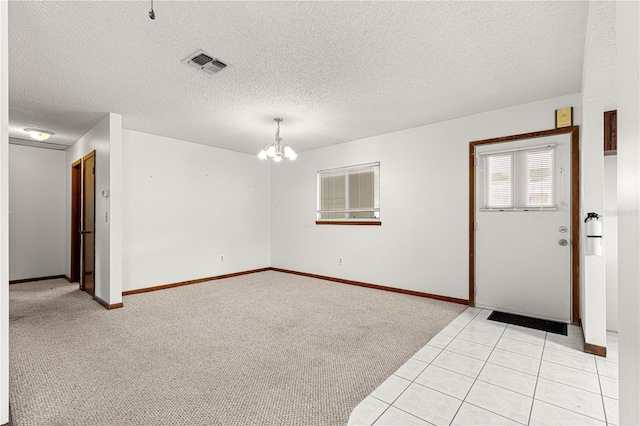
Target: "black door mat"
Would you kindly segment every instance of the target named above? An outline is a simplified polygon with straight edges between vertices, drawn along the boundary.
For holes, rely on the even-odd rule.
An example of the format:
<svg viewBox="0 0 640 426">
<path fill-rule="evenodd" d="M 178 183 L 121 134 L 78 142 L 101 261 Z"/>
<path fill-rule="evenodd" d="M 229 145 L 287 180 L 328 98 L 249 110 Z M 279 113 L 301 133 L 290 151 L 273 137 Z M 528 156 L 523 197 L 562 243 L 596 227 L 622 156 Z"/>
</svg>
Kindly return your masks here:
<svg viewBox="0 0 640 426">
<path fill-rule="evenodd" d="M 534 318 L 525 316 L 501 312 L 497 311 L 493 311 L 488 318 L 490 320 L 540 330 L 556 334 L 567 335 L 567 324 L 559 322 Z"/>
</svg>

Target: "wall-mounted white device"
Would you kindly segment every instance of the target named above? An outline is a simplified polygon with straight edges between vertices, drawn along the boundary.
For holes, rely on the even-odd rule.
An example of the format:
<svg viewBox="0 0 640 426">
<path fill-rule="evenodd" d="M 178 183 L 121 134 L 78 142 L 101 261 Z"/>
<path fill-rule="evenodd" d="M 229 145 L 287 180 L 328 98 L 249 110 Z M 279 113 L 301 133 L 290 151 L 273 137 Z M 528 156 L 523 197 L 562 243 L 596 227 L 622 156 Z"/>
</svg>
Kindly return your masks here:
<svg viewBox="0 0 640 426">
<path fill-rule="evenodd" d="M 596 213 L 588 213 L 587 217 L 585 220 L 585 227 L 587 239 L 587 255 L 603 256 L 602 241 L 602 229 L 602 222 L 599 221 L 600 216 Z"/>
</svg>

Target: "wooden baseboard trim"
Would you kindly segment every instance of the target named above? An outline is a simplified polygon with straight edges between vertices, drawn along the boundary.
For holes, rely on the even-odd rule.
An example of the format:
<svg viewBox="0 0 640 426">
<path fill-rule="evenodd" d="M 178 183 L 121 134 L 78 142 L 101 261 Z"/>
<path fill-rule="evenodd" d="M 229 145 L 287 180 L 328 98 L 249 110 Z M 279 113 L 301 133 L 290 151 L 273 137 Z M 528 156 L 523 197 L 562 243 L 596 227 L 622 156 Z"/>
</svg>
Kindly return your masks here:
<svg viewBox="0 0 640 426">
<path fill-rule="evenodd" d="M 64 275 L 54 275 L 52 276 L 47 276 L 31 278 L 14 280 L 9 281 L 9 284 L 16 284 L 34 281 L 40 281 L 53 279 L 66 278 L 66 276 Z"/>
<path fill-rule="evenodd" d="M 93 297 L 94 300 L 104 307 L 109 310 L 115 309 L 124 307 L 122 302 L 114 304 L 110 304 L 105 301 L 99 297 L 95 295 Z"/>
<path fill-rule="evenodd" d="M 73 282 L 70 277 L 65 275 L 64 278 L 70 283 L 72 283 Z"/>
<path fill-rule="evenodd" d="M 244 275 L 268 271 L 273 271 L 292 274 L 346 284 L 370 288 L 387 291 L 440 300 L 459 304 L 468 305 L 469 301 L 465 299 L 461 299 L 421 292 L 391 287 L 332 277 L 290 270 L 271 267 L 267 267 L 257 269 L 204 278 L 173 283 L 139 289 L 124 291 L 121 295 L 126 296 L 178 287 L 188 285 L 228 278 Z"/>
<path fill-rule="evenodd" d="M 588 343 L 584 342 L 584 352 L 587 353 L 592 354 L 597 356 L 606 357 L 607 350 L 606 347 L 601 346 Z"/>
<path fill-rule="evenodd" d="M 126 291 L 122 293 L 123 296 L 127 296 L 137 294 L 167 289 L 181 286 L 188 285 L 234 277 L 244 275 L 261 272 L 267 271 L 272 268 L 262 268 L 251 270 L 204 278 L 173 283 L 138 289 Z"/>
<path fill-rule="evenodd" d="M 592 354 L 597 356 L 606 357 L 607 350 L 606 347 L 601 346 L 588 343 L 584 339 L 584 335 L 585 337 L 582 321 L 580 318 L 579 325 L 582 330 L 584 352 L 587 353 Z"/>
<path fill-rule="evenodd" d="M 314 274 L 271 267 L 269 270 L 314 278 L 352 285 L 370 288 L 387 291 L 405 294 L 422 297 L 445 301 L 459 304 L 468 305 L 469 301 L 468 300 L 455 298 L 433 294 L 391 287 L 375 284 L 366 283 L 362 282 L 331 277 Z"/>
</svg>

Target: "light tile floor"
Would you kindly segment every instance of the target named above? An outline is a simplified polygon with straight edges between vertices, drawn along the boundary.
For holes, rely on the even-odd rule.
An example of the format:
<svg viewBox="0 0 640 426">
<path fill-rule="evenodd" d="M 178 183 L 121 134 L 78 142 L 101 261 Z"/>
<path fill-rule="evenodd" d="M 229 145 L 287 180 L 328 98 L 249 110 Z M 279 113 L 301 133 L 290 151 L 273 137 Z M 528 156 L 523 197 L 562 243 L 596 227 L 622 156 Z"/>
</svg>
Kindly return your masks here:
<svg viewBox="0 0 640 426">
<path fill-rule="evenodd" d="M 583 353 L 582 329 L 576 326 L 569 326 L 568 337 L 487 320 L 490 310 L 468 308 L 357 406 L 350 416 L 349 425 L 591 425 L 618 425 L 618 342 L 616 333 L 607 333 L 607 359 Z"/>
</svg>

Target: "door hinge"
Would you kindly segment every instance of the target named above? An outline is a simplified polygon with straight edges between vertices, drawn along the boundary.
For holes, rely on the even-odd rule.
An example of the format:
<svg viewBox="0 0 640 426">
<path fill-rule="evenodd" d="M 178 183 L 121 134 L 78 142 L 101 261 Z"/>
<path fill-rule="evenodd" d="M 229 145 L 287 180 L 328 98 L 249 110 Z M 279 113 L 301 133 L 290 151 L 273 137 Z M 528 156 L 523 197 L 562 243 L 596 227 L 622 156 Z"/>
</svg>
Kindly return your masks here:
<svg viewBox="0 0 640 426">
<path fill-rule="evenodd" d="M 92 174 L 95 174 L 95 167 L 93 167 L 92 172 Z"/>
</svg>

